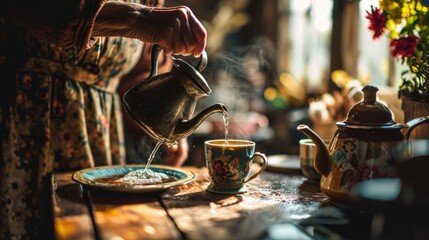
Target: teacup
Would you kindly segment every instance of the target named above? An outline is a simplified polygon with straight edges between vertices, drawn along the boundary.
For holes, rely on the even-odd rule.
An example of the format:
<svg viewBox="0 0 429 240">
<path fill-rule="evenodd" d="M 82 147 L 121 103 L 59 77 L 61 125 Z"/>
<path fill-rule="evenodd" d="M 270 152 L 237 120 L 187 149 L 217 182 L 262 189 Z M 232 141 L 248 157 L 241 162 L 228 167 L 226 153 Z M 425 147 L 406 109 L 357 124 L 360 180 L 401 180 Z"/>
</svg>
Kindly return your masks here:
<svg viewBox="0 0 429 240">
<path fill-rule="evenodd" d="M 299 144 L 300 168 L 303 175 L 307 177 L 309 181 L 316 183 L 320 182 L 321 176 L 315 169 L 314 166 L 314 158 L 317 151 L 317 147 L 314 142 L 310 139 L 300 139 Z M 329 141 L 325 141 L 326 146 L 328 145 Z"/>
<path fill-rule="evenodd" d="M 255 152 L 255 142 L 246 140 L 229 139 L 228 141 L 221 139 L 216 140 L 209 140 L 205 142 L 205 156 L 210 178 L 210 184 L 207 189 L 210 192 L 224 194 L 234 194 L 247 192 L 246 183 L 255 178 L 266 168 L 268 162 L 266 157 L 263 153 Z M 262 166 L 258 171 L 250 175 L 250 169 L 253 162 L 258 157 L 262 162 Z"/>
</svg>

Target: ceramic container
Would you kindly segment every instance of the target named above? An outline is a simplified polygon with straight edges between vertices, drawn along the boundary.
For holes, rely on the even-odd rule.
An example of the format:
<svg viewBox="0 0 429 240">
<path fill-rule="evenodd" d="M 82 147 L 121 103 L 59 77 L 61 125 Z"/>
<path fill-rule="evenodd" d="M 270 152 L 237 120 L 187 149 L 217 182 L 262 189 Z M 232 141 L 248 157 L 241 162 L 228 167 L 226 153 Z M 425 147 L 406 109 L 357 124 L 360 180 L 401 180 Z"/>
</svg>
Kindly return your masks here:
<svg viewBox="0 0 429 240">
<path fill-rule="evenodd" d="M 205 156 L 210 178 L 210 184 L 207 189 L 210 192 L 224 194 L 230 194 L 243 193 L 247 191 L 245 184 L 246 183 L 255 178 L 266 168 L 268 162 L 266 157 L 263 153 L 255 152 L 255 142 L 244 140 L 235 140 L 231 139 L 227 142 L 223 139 L 219 140 L 210 140 L 205 142 Z M 255 158 L 260 158 L 262 161 L 262 167 L 256 172 L 250 175 L 250 169 Z"/>
</svg>

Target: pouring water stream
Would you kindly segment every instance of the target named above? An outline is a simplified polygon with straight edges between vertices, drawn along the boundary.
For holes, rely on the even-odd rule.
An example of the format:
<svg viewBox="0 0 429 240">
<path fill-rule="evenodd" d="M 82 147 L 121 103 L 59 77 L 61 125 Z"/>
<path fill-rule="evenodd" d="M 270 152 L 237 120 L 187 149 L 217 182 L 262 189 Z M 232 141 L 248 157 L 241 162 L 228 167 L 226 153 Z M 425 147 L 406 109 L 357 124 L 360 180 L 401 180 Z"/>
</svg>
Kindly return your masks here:
<svg viewBox="0 0 429 240">
<path fill-rule="evenodd" d="M 120 181 L 138 184 L 141 183 L 147 183 L 149 179 L 153 178 L 157 178 L 161 179 L 167 177 L 169 177 L 164 174 L 155 172 L 150 170 L 149 168 L 154 158 L 160 147 L 164 142 L 158 141 L 155 146 L 148 158 L 147 162 L 144 169 L 141 169 L 137 170 L 127 173 L 124 177 L 120 179 Z M 229 123 L 229 115 L 228 113 L 225 109 L 223 112 L 223 118 L 225 130 L 225 139 L 226 145 L 228 145 L 229 135 L 229 129 L 228 131 Z"/>
<path fill-rule="evenodd" d="M 229 129 L 228 131 L 229 123 L 229 115 L 227 111 L 225 109 L 223 112 L 223 117 L 225 132 L 225 139 L 226 145 L 228 145 L 229 135 Z"/>
</svg>

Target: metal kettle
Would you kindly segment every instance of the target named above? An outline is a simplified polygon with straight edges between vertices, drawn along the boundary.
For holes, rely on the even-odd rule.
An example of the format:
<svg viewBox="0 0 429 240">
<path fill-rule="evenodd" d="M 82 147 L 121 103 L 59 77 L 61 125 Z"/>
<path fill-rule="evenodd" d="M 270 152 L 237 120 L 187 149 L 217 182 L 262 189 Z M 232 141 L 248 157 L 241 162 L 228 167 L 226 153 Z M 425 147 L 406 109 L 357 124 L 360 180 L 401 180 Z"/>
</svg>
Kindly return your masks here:
<svg viewBox="0 0 429 240">
<path fill-rule="evenodd" d="M 210 115 L 214 113 L 222 113 L 227 111 L 225 106 L 220 103 L 211 106 L 202 111 L 192 118 L 196 105 L 198 100 L 210 94 L 211 90 L 206 81 L 200 73 L 207 65 L 207 55 L 205 51 L 203 53 L 198 64 L 194 67 L 181 59 L 173 58 L 173 66 L 171 71 L 163 74 L 157 74 L 158 68 L 158 58 L 162 48 L 158 45 L 154 45 L 151 54 L 151 72 L 148 78 L 140 82 L 124 94 L 123 99 L 123 104 L 124 108 L 138 125 L 148 134 L 158 141 L 168 144 L 174 144 L 179 140 L 188 136 L 193 133 L 204 120 Z"/>
</svg>

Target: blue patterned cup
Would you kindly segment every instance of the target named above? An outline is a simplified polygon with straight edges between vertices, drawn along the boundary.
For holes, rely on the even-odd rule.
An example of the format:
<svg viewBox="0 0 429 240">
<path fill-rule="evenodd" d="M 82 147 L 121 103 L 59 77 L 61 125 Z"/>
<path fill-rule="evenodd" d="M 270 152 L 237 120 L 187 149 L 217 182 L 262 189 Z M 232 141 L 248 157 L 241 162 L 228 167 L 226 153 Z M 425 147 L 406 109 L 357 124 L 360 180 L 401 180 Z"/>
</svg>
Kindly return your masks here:
<svg viewBox="0 0 429 240">
<path fill-rule="evenodd" d="M 255 178 L 266 168 L 268 162 L 266 157 L 263 153 L 255 152 L 255 142 L 246 140 L 229 139 L 227 143 L 225 140 L 210 140 L 205 142 L 205 156 L 210 178 L 210 184 L 207 189 L 210 192 L 224 194 L 230 194 L 243 193 L 247 191 L 245 184 L 246 183 Z M 250 175 L 250 169 L 253 162 L 257 158 L 262 159 L 262 167 L 256 172 Z"/>
</svg>

